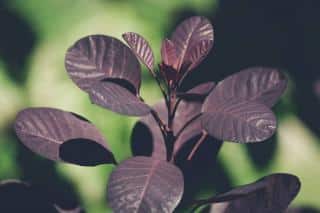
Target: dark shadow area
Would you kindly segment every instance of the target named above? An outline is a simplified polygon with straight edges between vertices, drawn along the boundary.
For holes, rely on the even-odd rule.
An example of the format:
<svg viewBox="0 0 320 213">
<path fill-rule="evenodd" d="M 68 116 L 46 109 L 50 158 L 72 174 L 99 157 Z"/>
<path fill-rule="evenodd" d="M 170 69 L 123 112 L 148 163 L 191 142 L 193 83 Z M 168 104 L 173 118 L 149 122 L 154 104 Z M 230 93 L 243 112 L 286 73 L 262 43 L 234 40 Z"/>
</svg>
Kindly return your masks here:
<svg viewBox="0 0 320 213">
<path fill-rule="evenodd" d="M 0 39 L 0 57 L 5 64 L 8 72 L 8 76 L 18 84 L 24 83 L 27 78 L 27 61 L 34 46 L 36 41 L 36 35 L 32 28 L 19 14 L 12 10 L 7 7 L 5 1 L 0 1 L 0 24 L 1 28 Z"/>
<path fill-rule="evenodd" d="M 79 138 L 76 139 L 73 139 L 66 141 L 60 146 L 59 151 L 59 155 L 62 160 L 70 163 L 74 163 L 78 165 L 85 166 L 94 166 L 102 164 L 112 163 L 116 163 L 112 153 L 104 147 L 96 142 L 89 139 Z"/>
<path fill-rule="evenodd" d="M 132 131 L 131 138 L 131 150 L 133 155 L 136 156 L 149 156 L 151 155 L 153 150 L 153 146 L 152 144 L 153 138 L 151 132 L 147 126 L 143 123 L 141 122 L 137 122 L 134 127 Z"/>
<path fill-rule="evenodd" d="M 14 146 L 17 147 L 17 162 L 20 172 L 21 181 L 22 180 L 32 185 L 33 189 L 40 192 L 46 195 L 51 202 L 56 204 L 63 209 L 73 209 L 78 207 L 80 202 L 77 194 L 74 188 L 70 182 L 57 173 L 54 162 L 40 157 L 28 149 L 19 142 L 14 132 L 14 130 L 9 127 L 8 130 L 8 134 L 11 135 L 11 141 L 15 141 L 17 144 Z"/>
<path fill-rule="evenodd" d="M 209 138 L 203 142 L 193 157 L 190 161 L 186 160 L 191 150 L 199 138 L 199 137 L 195 137 L 186 143 L 179 152 L 176 157 L 176 164 L 182 169 L 184 176 L 185 180 L 184 181 L 185 189 L 183 198 L 177 210 L 181 210 L 186 207 L 190 206 L 196 195 L 204 190 L 208 192 L 213 194 L 215 190 L 217 193 L 225 191 L 231 188 L 232 184 L 231 178 L 219 160 L 217 160 L 217 156 L 222 144 L 223 143 L 212 138 Z"/>
<path fill-rule="evenodd" d="M 0 208 L 0 212 L 16 213 L 25 212 L 38 212 L 55 213 L 59 213 L 54 207 L 53 203 L 52 203 L 47 199 L 46 194 L 42 194 L 31 186 L 25 183 L 14 180 L 7 180 L 1 182 L 0 187 L 0 201 L 1 199 Z"/>
<path fill-rule="evenodd" d="M 265 141 L 258 143 L 251 143 L 244 145 L 246 146 L 246 150 L 253 164 L 257 170 L 260 170 L 267 169 L 271 162 L 272 162 L 277 146 L 276 134 L 275 136 L 274 134 L 271 138 Z"/>
</svg>

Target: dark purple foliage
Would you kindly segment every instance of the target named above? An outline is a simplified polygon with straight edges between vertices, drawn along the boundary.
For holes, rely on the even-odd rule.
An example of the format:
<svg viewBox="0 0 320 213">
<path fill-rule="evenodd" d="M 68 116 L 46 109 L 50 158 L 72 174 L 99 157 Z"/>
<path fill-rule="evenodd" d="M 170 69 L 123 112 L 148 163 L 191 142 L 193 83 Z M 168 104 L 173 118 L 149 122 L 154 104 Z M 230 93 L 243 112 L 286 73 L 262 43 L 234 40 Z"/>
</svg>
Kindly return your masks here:
<svg viewBox="0 0 320 213">
<path fill-rule="evenodd" d="M 184 185 L 183 182 L 183 176 L 180 170 L 174 165 L 164 161 L 148 157 L 133 157 L 121 163 L 112 173 L 108 185 L 108 191 L 107 195 L 108 201 L 112 208 L 116 212 L 172 212 L 178 204 L 182 197 Z"/>
<path fill-rule="evenodd" d="M 42 193 L 37 189 L 31 185 L 27 183 L 17 180 L 8 180 L 0 182 L 0 197 L 1 201 L 0 206 L 0 212 L 6 212 L 10 213 L 21 212 L 35 212 L 58 213 L 63 213 L 67 212 L 72 213 L 81 213 L 83 212 L 80 207 L 70 210 L 71 209 L 65 210 L 60 207 L 52 201 L 50 199 L 46 194 Z"/>
<path fill-rule="evenodd" d="M 216 84 L 212 82 L 203 83 L 187 91 L 183 91 L 181 87 L 184 78 L 205 59 L 212 47 L 214 38 L 213 27 L 208 19 L 196 16 L 183 21 L 176 29 L 169 39 L 164 39 L 161 49 L 161 60 L 157 68 L 152 50 L 148 42 L 141 35 L 132 32 L 124 33 L 123 37 L 129 47 L 116 38 L 103 35 L 92 35 L 82 38 L 68 49 L 65 60 L 66 69 L 73 82 L 88 94 L 93 103 L 118 113 L 131 116 L 143 116 L 134 128 L 132 144 L 133 153 L 141 155 L 137 147 L 147 150 L 145 143 L 151 148 L 141 156 L 132 157 L 119 164 L 111 174 L 107 189 L 107 199 L 114 212 L 173 212 L 182 198 L 184 191 L 184 177 L 181 170 L 175 164 L 178 153 L 186 147 L 191 147 L 184 162 L 191 160 L 204 141 L 217 143 L 215 139 L 243 143 L 264 141 L 272 136 L 276 129 L 276 119 L 270 108 L 275 104 L 285 90 L 287 83 L 285 76 L 275 69 L 258 67 L 253 67 L 232 75 Z M 108 163 L 117 164 L 104 139 L 95 126 L 81 116 L 61 110 L 48 108 L 30 108 L 19 112 L 15 122 L 15 130 L 20 140 L 31 150 L 51 160 L 68 162 L 80 165 L 91 166 Z M 194 207 L 211 203 L 213 209 L 223 206 L 224 210 L 215 210 L 215 212 L 279 212 L 285 210 L 291 201 L 299 191 L 300 183 L 296 176 L 285 174 L 274 174 L 249 185 L 243 186 L 209 199 L 196 202 Z M 163 100 L 152 107 L 146 104 L 139 93 L 141 80 L 139 59 L 145 66 L 156 81 L 163 95 Z M 142 131 L 136 138 L 136 133 L 142 125 Z M 146 141 L 140 136 L 150 136 Z"/>
<path fill-rule="evenodd" d="M 253 212 L 266 213 L 281 212 L 285 211 L 290 203 L 295 197 L 298 193 L 300 189 L 300 183 L 299 179 L 295 176 L 288 174 L 272 174 L 261 179 L 253 183 L 246 185 L 238 187 L 232 190 L 205 200 L 198 201 L 198 206 L 206 204 L 211 203 L 211 212 L 220 213 L 245 212 Z"/>
<path fill-rule="evenodd" d="M 51 108 L 29 108 L 20 112 L 17 116 L 14 128 L 20 140 L 31 150 L 49 159 L 58 161 L 59 160 L 81 165 L 96 165 L 108 163 L 114 163 L 114 158 L 107 146 L 105 141 L 102 136 L 94 125 L 78 116 L 73 113 Z"/>
</svg>

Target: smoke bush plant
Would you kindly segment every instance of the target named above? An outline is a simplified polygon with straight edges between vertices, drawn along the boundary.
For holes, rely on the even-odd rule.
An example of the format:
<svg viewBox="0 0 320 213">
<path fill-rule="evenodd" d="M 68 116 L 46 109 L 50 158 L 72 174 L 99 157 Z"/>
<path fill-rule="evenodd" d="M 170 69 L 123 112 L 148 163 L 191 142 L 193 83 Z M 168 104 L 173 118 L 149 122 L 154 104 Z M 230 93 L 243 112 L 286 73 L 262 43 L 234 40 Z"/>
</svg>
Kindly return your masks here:
<svg viewBox="0 0 320 213">
<path fill-rule="evenodd" d="M 154 55 L 148 43 L 141 35 L 131 32 L 122 35 L 128 46 L 115 38 L 103 35 L 90 35 L 79 40 L 68 49 L 65 60 L 66 69 L 73 82 L 90 96 L 91 101 L 95 104 L 121 114 L 131 116 L 142 116 L 140 121 L 148 127 L 152 136 L 152 151 L 149 156 L 138 156 L 132 157 L 118 164 L 115 159 L 105 140 L 94 125 L 79 115 L 58 109 L 48 108 L 28 108 L 21 111 L 17 116 L 15 123 L 15 130 L 20 140 L 31 150 L 42 156 L 55 161 L 61 161 L 86 166 L 94 166 L 102 164 L 115 164 L 116 166 L 110 177 L 107 188 L 107 200 L 114 212 L 173 212 L 181 200 L 184 190 L 184 177 L 182 172 L 176 165 L 176 156 L 184 145 L 197 135 L 199 139 L 185 160 L 191 160 L 201 143 L 208 137 L 213 137 L 219 140 L 241 143 L 261 142 L 272 136 L 276 129 L 276 119 L 270 108 L 274 105 L 285 90 L 287 83 L 286 77 L 274 68 L 253 67 L 232 75 L 216 84 L 212 82 L 203 83 L 185 92 L 181 90 L 181 85 L 186 76 L 206 57 L 213 45 L 214 35 L 212 25 L 205 17 L 191 17 L 180 24 L 170 38 L 163 41 L 161 49 L 161 63 L 155 68 Z M 299 191 L 300 183 L 296 176 L 288 174 L 272 174 L 253 183 L 207 199 L 196 201 L 189 205 L 194 209 L 210 204 L 213 212 L 283 212 Z M 143 63 L 156 81 L 163 95 L 163 100 L 153 107 L 146 104 L 139 93 L 141 81 L 141 71 L 138 59 Z"/>
</svg>

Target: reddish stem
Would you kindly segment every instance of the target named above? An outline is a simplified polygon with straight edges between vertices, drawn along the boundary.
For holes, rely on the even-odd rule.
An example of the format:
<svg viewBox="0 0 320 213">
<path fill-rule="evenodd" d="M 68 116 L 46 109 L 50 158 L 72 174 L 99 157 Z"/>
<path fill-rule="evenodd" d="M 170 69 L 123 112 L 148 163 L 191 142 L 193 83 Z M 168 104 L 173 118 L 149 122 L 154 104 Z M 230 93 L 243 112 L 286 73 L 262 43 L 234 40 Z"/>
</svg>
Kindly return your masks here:
<svg viewBox="0 0 320 213">
<path fill-rule="evenodd" d="M 187 159 L 187 160 L 191 160 L 195 153 L 198 149 L 202 143 L 203 143 L 206 138 L 208 134 L 207 132 L 203 130 L 202 133 L 201 137 L 200 138 L 196 143 L 189 155 Z"/>
</svg>

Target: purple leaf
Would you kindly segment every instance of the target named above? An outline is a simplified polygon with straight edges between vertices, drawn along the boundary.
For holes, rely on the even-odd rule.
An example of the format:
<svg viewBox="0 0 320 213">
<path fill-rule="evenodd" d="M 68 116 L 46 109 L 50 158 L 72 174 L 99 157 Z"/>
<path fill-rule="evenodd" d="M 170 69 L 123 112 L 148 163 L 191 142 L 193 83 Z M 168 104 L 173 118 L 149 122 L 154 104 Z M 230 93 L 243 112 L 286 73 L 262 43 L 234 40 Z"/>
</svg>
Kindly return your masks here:
<svg viewBox="0 0 320 213">
<path fill-rule="evenodd" d="M 128 90 L 115 83 L 108 81 L 102 81 L 93 85 L 89 92 L 90 98 L 92 102 L 98 105 L 109 109 L 115 112 L 122 114 L 133 116 L 142 116 L 148 114 L 151 110 L 149 106 L 147 105 L 140 99 Z"/>
<path fill-rule="evenodd" d="M 178 58 L 179 58 L 178 69 L 179 71 L 185 64 L 189 64 L 189 67 L 184 71 L 188 71 L 193 68 L 201 62 L 209 52 L 212 48 L 214 36 L 213 31 L 212 25 L 211 25 L 210 21 L 203 17 L 196 16 L 188 19 L 182 22 L 176 29 L 172 35 L 171 40 L 175 45 Z M 202 50 L 199 52 L 200 48 Z"/>
<path fill-rule="evenodd" d="M 132 135 L 132 142 L 133 154 L 138 155 L 141 148 L 145 150 L 148 145 L 151 144 L 151 148 L 148 153 L 144 153 L 148 156 L 151 156 L 156 159 L 165 160 L 167 159 L 167 153 L 164 139 L 158 124 L 155 120 L 151 114 L 143 117 L 135 124 Z M 162 102 L 157 103 L 153 108 L 158 114 L 165 124 L 167 124 L 167 109 L 164 101 L 160 101 Z M 148 138 L 143 139 L 149 141 L 141 141 L 141 138 L 147 135 L 152 136 Z M 137 132 L 139 131 L 138 127 L 141 126 L 141 132 Z M 135 138 L 135 134 L 139 134 Z"/>
<path fill-rule="evenodd" d="M 220 213 L 247 212 L 271 213 L 276 212 L 283 212 L 287 208 L 291 201 L 295 198 L 298 193 L 300 189 L 300 181 L 296 176 L 288 174 L 274 174 L 265 177 L 251 184 L 241 186 L 223 194 L 214 197 L 209 199 L 200 201 L 199 204 L 213 203 L 211 207 L 211 212 Z"/>
<path fill-rule="evenodd" d="M 167 39 L 165 39 L 162 44 L 161 51 L 161 55 L 163 63 L 167 66 L 172 68 L 177 69 L 177 66 L 178 60 L 176 52 L 176 48 L 174 44 L 171 40 Z"/>
<path fill-rule="evenodd" d="M 148 42 L 140 35 L 136 33 L 132 32 L 127 32 L 122 35 L 124 39 L 136 55 L 141 61 L 142 62 L 146 65 L 149 70 L 153 70 L 154 64 L 154 56 L 151 48 Z"/>
<path fill-rule="evenodd" d="M 108 163 L 115 163 L 113 155 L 109 150 L 104 139 L 96 127 L 80 116 L 73 113 L 51 108 L 29 108 L 19 112 L 14 125 L 15 131 L 22 143 L 34 152 L 48 159 L 57 161 L 61 160 L 67 162 L 80 165 L 91 166 Z"/>
<path fill-rule="evenodd" d="M 273 135 L 275 131 L 276 127 L 276 119 L 274 115 L 270 109 L 264 105 L 259 103 L 248 101 L 229 100 L 229 101 L 220 102 L 215 102 L 211 104 L 210 109 L 206 109 L 208 111 L 201 116 L 202 124 L 203 128 L 212 136 L 218 139 L 232 141 L 242 143 L 255 142 L 259 142 L 265 140 Z"/>
<path fill-rule="evenodd" d="M 286 89 L 287 83 L 285 76 L 275 69 L 258 67 L 253 67 L 232 75 L 217 84 L 217 85 L 207 98 L 203 106 L 203 112 L 208 111 L 213 103 L 222 103 L 227 102 L 231 100 L 246 101 L 253 101 L 261 103 L 267 105 L 268 107 L 272 107 L 283 93 Z"/>
<path fill-rule="evenodd" d="M 41 194 L 27 183 L 17 180 L 7 180 L 0 182 L 0 201 L 1 199 L 0 208 L 0 212 L 13 212 L 11 213 L 18 212 L 39 212 L 58 213 L 54 207 L 53 203 L 49 201 L 48 196 Z"/>
<path fill-rule="evenodd" d="M 138 93 L 140 88 L 141 80 L 141 74 L 139 61 L 137 59 L 130 49 L 119 40 L 110 36 L 98 35 L 90 35 L 79 40 L 72 46 L 68 49 L 65 60 L 65 65 L 69 75 L 78 87 L 88 92 L 91 88 L 92 85 L 104 79 L 110 78 L 113 79 L 122 79 L 128 81 L 135 88 L 135 92 Z"/>
<path fill-rule="evenodd" d="M 201 63 L 202 61 L 207 55 L 210 49 L 212 48 L 213 44 L 213 40 L 203 40 L 198 43 L 198 44 L 194 46 L 190 49 L 190 53 L 187 55 L 185 60 L 189 62 L 191 64 L 187 71 L 189 71 L 193 69 Z"/>
<path fill-rule="evenodd" d="M 186 100 L 201 100 L 207 97 L 208 94 L 214 89 L 215 85 L 215 83 L 213 82 L 205 82 L 207 83 L 203 83 L 191 89 L 184 93 L 178 93 L 178 97 L 183 99 Z"/>
<path fill-rule="evenodd" d="M 121 163 L 112 173 L 108 182 L 107 195 L 107 199 L 114 212 L 133 212 L 137 213 L 152 212 L 165 212 L 170 213 L 174 210 L 182 198 L 184 186 L 184 181 L 182 173 L 178 168 L 168 162 L 148 157 L 133 157 Z"/>
</svg>

